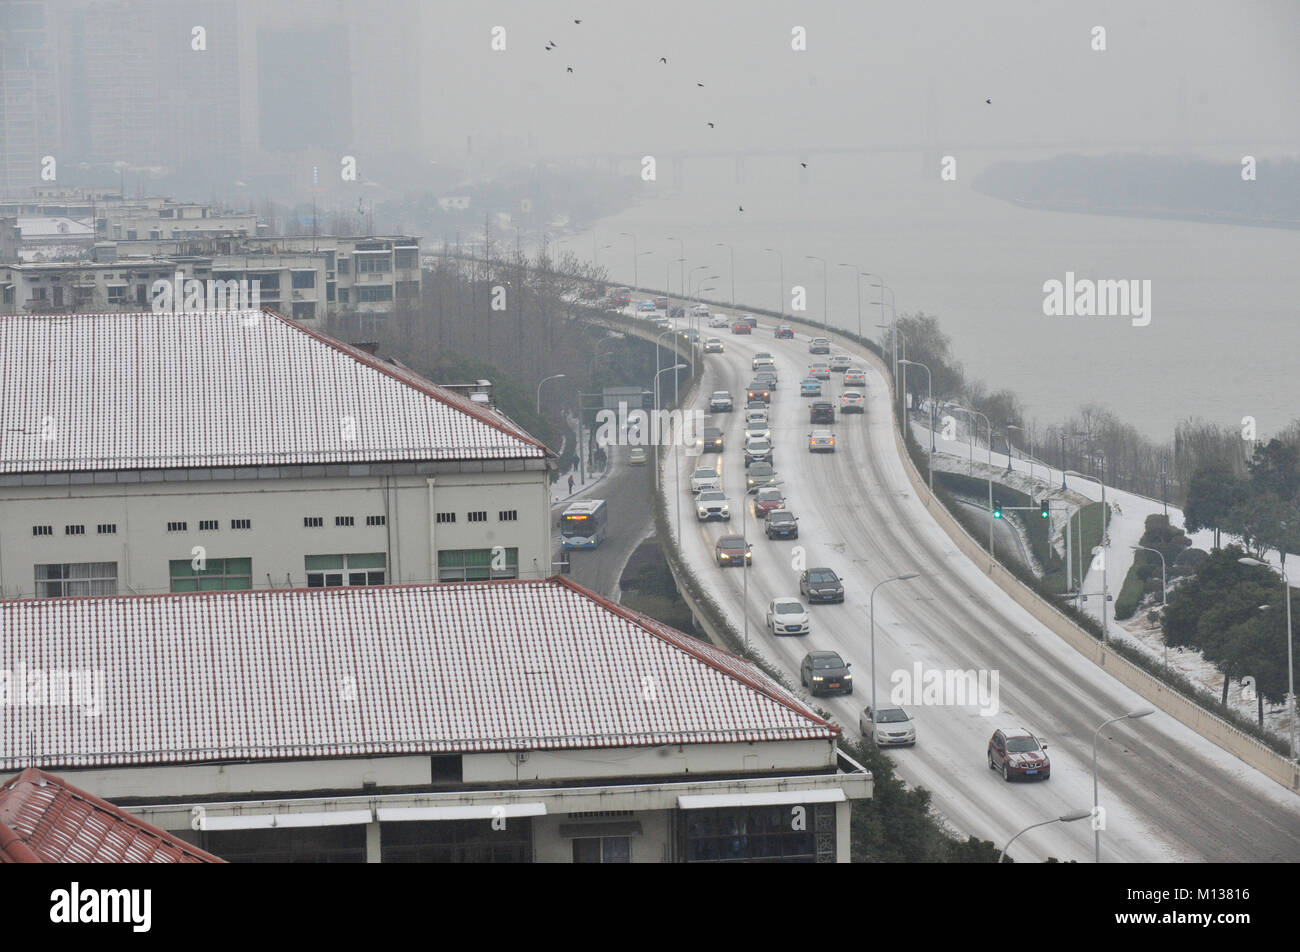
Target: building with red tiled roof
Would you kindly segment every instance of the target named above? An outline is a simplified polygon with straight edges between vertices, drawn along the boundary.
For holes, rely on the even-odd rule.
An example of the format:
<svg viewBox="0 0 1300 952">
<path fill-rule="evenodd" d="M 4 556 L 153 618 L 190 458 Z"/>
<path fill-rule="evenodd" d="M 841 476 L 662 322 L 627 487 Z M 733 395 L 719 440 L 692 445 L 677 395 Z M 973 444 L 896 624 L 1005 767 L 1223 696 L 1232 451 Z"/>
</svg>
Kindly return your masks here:
<svg viewBox="0 0 1300 952">
<path fill-rule="evenodd" d="M 57 771 L 168 831 L 198 830 L 198 845 L 228 859 L 413 859 L 616 860 L 847 859 L 849 801 L 870 795 L 870 777 L 837 750 L 840 731 L 751 663 L 601 598 L 560 576 L 545 580 L 6 601 L 0 604 L 0 704 L 6 682 L 28 685 L 0 719 L 0 770 L 31 764 Z"/>
<path fill-rule="evenodd" d="M 268 310 L 0 316 L 0 598 L 278 588 L 493 578 L 545 578 L 553 571 L 548 479 L 553 458 L 545 446 L 495 409 Z"/>
<path fill-rule="evenodd" d="M 0 863 L 209 863 L 225 861 L 152 825 L 106 801 L 69 784 L 61 778 L 35 768 L 30 768 L 0 785 Z"/>
</svg>

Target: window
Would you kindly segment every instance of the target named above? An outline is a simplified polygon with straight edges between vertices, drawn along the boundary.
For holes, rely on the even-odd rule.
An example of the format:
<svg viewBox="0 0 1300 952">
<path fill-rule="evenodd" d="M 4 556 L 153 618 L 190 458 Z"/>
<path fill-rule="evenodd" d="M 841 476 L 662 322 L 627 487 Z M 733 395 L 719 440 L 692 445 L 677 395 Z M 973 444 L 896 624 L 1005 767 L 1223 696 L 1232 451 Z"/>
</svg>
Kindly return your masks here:
<svg viewBox="0 0 1300 952">
<path fill-rule="evenodd" d="M 117 594 L 117 562 L 99 562 L 95 563 L 71 563 L 35 565 L 36 597 L 61 597 Z"/>
<path fill-rule="evenodd" d="M 394 264 L 397 269 L 411 269 L 418 267 L 418 249 L 414 247 L 398 247 L 394 253 Z"/>
<path fill-rule="evenodd" d="M 93 300 L 94 286 L 83 286 L 75 287 L 75 300 L 78 305 L 84 305 L 92 303 Z"/>
<path fill-rule="evenodd" d="M 420 283 L 417 281 L 399 281 L 395 282 L 396 296 L 399 300 L 409 300 L 417 297 L 420 289 Z"/>
<path fill-rule="evenodd" d="M 278 293 L 280 289 L 280 274 L 277 270 L 273 272 L 249 272 L 250 279 L 259 280 L 259 289 L 261 293 L 274 292 Z"/>
<path fill-rule="evenodd" d="M 392 253 L 357 253 L 357 273 L 377 273 L 388 272 L 392 270 Z"/>
<path fill-rule="evenodd" d="M 309 516 L 304 518 L 304 527 L 311 528 L 323 527 L 323 518 L 318 516 Z"/>
<path fill-rule="evenodd" d="M 622 836 L 615 837 L 581 838 L 572 840 L 572 855 L 574 863 L 630 863 L 630 837 Z"/>
<path fill-rule="evenodd" d="M 326 288 L 326 298 L 327 302 L 336 302 L 336 282 L 328 280 Z"/>
<path fill-rule="evenodd" d="M 440 512 L 436 514 L 436 523 L 441 524 L 456 523 L 456 512 Z"/>
<path fill-rule="evenodd" d="M 315 319 L 315 302 L 294 302 L 292 308 L 292 317 L 296 320 L 311 320 Z"/>
<path fill-rule="evenodd" d="M 491 820 L 406 821 L 380 824 L 381 863 L 529 863 L 533 861 L 532 849 L 533 831 L 530 817 L 512 818 L 503 829 L 493 829 Z"/>
<path fill-rule="evenodd" d="M 344 275 L 349 274 L 349 269 L 350 259 L 344 256 L 340 256 L 337 263 L 338 264 L 337 271 L 339 275 Z"/>
<path fill-rule="evenodd" d="M 84 525 L 65 525 L 65 535 L 85 535 L 85 529 Z"/>
<path fill-rule="evenodd" d="M 218 520 L 201 520 L 198 527 L 200 531 L 213 531 L 218 530 L 219 527 Z"/>
<path fill-rule="evenodd" d="M 339 586 L 380 585 L 385 584 L 386 568 L 386 554 L 380 553 L 306 556 L 305 563 L 308 587 L 332 587 Z"/>
<path fill-rule="evenodd" d="M 338 299 L 338 303 L 345 304 L 349 303 L 349 289 L 345 288 L 339 288 L 337 292 Z"/>
<path fill-rule="evenodd" d="M 107 289 L 107 299 L 109 304 L 121 304 L 125 302 L 126 287 L 121 285 L 110 285 Z"/>
<path fill-rule="evenodd" d="M 51 536 L 53 533 L 53 529 L 51 525 L 38 525 L 33 527 L 33 536 Z"/>
<path fill-rule="evenodd" d="M 292 270 L 292 287 L 297 289 L 312 288 L 316 288 L 316 272 L 313 270 Z"/>
<path fill-rule="evenodd" d="M 246 530 L 251 529 L 251 519 L 247 518 L 243 518 L 239 519 L 231 519 L 231 529 L 238 530 Z"/>
<path fill-rule="evenodd" d="M 498 521 L 517 521 L 518 519 L 517 510 L 505 510 L 503 511 L 499 511 L 498 516 Z"/>
<path fill-rule="evenodd" d="M 116 534 L 117 528 L 116 524 L 99 524 L 97 528 L 98 534 Z"/>
<path fill-rule="evenodd" d="M 366 517 L 366 526 L 382 526 L 386 525 L 386 515 L 373 515 Z"/>
<path fill-rule="evenodd" d="M 167 522 L 167 532 L 183 532 L 187 531 L 187 522 Z"/>
<path fill-rule="evenodd" d="M 357 288 L 357 303 L 372 302 L 385 302 L 393 300 L 393 287 L 387 284 L 376 286 L 362 286 Z"/>
<path fill-rule="evenodd" d="M 251 558 L 207 558 L 202 569 L 194 569 L 192 559 L 173 560 L 169 562 L 171 592 L 251 590 Z"/>
<path fill-rule="evenodd" d="M 335 516 L 335 523 L 336 527 L 350 527 L 354 525 L 354 516 Z"/>
<path fill-rule="evenodd" d="M 438 552 L 438 581 L 458 581 L 518 578 L 518 549 L 499 547 L 495 549 L 442 550 Z"/>
<path fill-rule="evenodd" d="M 487 515 L 486 511 L 472 511 L 467 514 L 467 520 L 470 522 L 483 522 L 487 520 Z"/>
<path fill-rule="evenodd" d="M 133 229 L 127 229 L 127 240 L 138 240 L 138 234 L 137 230 Z"/>
<path fill-rule="evenodd" d="M 792 828 L 790 806 L 772 806 L 694 810 L 683 812 L 687 862 L 816 862 L 835 861 L 835 822 L 833 805 L 809 804 L 804 806 L 808 829 L 798 830 Z"/>
</svg>

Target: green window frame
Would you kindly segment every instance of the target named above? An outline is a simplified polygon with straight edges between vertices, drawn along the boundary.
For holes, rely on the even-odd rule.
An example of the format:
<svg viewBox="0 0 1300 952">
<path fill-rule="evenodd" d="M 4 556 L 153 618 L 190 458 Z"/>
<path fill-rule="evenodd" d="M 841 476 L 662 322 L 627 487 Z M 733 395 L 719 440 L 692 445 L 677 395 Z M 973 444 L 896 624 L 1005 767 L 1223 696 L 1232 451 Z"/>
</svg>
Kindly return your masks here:
<svg viewBox="0 0 1300 952">
<path fill-rule="evenodd" d="M 321 555 L 309 555 L 305 557 L 305 567 L 307 587 L 327 587 L 381 585 L 386 584 L 386 552 Z"/>
<path fill-rule="evenodd" d="M 438 579 L 442 582 L 518 578 L 518 547 L 509 547 L 504 549 L 504 567 L 493 568 L 492 561 L 493 549 L 438 550 Z"/>
<path fill-rule="evenodd" d="M 252 577 L 251 556 L 230 558 L 206 558 L 203 569 L 195 569 L 191 559 L 169 560 L 170 591 L 176 593 L 202 591 L 233 591 L 250 590 Z"/>
</svg>

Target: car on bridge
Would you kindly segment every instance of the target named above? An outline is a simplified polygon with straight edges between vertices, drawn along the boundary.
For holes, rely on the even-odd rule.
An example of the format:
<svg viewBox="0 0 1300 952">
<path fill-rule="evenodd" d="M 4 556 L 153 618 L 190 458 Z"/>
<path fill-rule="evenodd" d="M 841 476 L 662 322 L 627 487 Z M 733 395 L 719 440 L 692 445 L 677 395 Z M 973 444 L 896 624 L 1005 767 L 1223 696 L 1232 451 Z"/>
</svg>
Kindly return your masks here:
<svg viewBox="0 0 1300 952">
<path fill-rule="evenodd" d="M 824 337 L 815 337 L 810 340 L 809 347 L 809 353 L 816 354 L 830 354 L 830 340 Z"/>
<path fill-rule="evenodd" d="M 724 343 L 720 338 L 714 337 L 709 337 L 705 340 L 703 349 L 704 353 L 724 353 Z"/>
<path fill-rule="evenodd" d="M 760 380 L 753 380 L 749 385 L 747 389 L 747 399 L 751 401 L 760 401 L 765 404 L 770 402 L 771 396 L 771 392 L 770 387 Z"/>
<path fill-rule="evenodd" d="M 754 401 L 760 404 L 756 407 L 747 407 L 745 411 L 745 425 L 747 429 L 752 425 L 757 424 L 768 425 L 770 416 L 767 404 L 764 404 L 760 401 Z"/>
<path fill-rule="evenodd" d="M 729 412 L 733 410 L 733 398 L 730 392 L 725 390 L 721 390 L 712 392 L 710 399 L 709 408 L 709 412 Z"/>
<path fill-rule="evenodd" d="M 766 515 L 764 531 L 768 539 L 782 538 L 787 539 L 798 539 L 797 516 L 785 509 L 770 510 Z"/>
<path fill-rule="evenodd" d="M 761 370 L 754 374 L 755 381 L 763 382 L 768 385 L 769 390 L 773 390 L 777 389 L 778 377 L 774 370 Z"/>
<path fill-rule="evenodd" d="M 651 299 L 643 299 L 638 304 L 638 312 L 652 312 L 656 310 L 655 302 Z"/>
<path fill-rule="evenodd" d="M 779 325 L 774 332 L 774 337 L 777 339 L 788 339 L 793 340 L 795 336 L 793 328 L 788 325 Z"/>
<path fill-rule="evenodd" d="M 768 487 L 760 488 L 755 495 L 754 504 L 755 519 L 762 519 L 770 511 L 784 508 L 785 504 L 784 494 L 779 487 Z"/>
<path fill-rule="evenodd" d="M 732 323 L 731 319 L 725 314 L 715 313 L 710 316 L 708 323 L 709 328 L 726 328 Z"/>
<path fill-rule="evenodd" d="M 730 522 L 731 517 L 728 500 L 724 492 L 720 490 L 704 490 L 696 496 L 697 521 L 703 522 L 716 519 Z"/>
<path fill-rule="evenodd" d="M 666 296 L 660 296 L 655 298 L 654 303 L 657 310 L 666 310 L 668 306 L 668 301 Z"/>
<path fill-rule="evenodd" d="M 852 359 L 849 355 L 840 353 L 832 356 L 829 361 L 830 371 L 837 372 L 847 371 L 851 367 Z"/>
<path fill-rule="evenodd" d="M 768 352 L 757 352 L 751 360 L 752 370 L 756 371 L 761 368 L 768 369 L 775 369 L 775 363 L 773 355 Z"/>
<path fill-rule="evenodd" d="M 865 399 L 862 393 L 855 391 L 845 391 L 841 396 L 841 414 L 856 413 L 865 413 Z"/>
<path fill-rule="evenodd" d="M 1010 782 L 1015 778 L 1047 780 L 1050 776 L 1050 760 L 1046 754 L 1047 746 L 1043 744 L 1030 732 L 1022 728 L 1003 728 L 995 731 L 988 744 L 987 756 L 988 768 L 1000 771 L 1005 781 Z"/>
<path fill-rule="evenodd" d="M 758 462 L 772 463 L 774 448 L 769 439 L 753 438 L 746 441 L 744 449 L 744 461 L 746 468 Z"/>
<path fill-rule="evenodd" d="M 671 318 L 684 318 L 686 313 L 684 306 L 675 306 L 668 309 L 667 316 Z"/>
<path fill-rule="evenodd" d="M 776 474 L 772 463 L 764 461 L 751 463 L 746 474 L 747 493 L 752 493 L 766 486 L 776 484 Z"/>
<path fill-rule="evenodd" d="M 691 306 L 691 314 L 702 315 L 706 315 L 709 313 L 709 309 L 708 305 L 701 302 L 698 302 Z"/>
<path fill-rule="evenodd" d="M 767 624 L 770 632 L 774 635 L 807 635 L 810 630 L 810 620 L 807 610 L 797 598 L 789 597 L 778 597 L 770 601 L 767 610 Z"/>
<path fill-rule="evenodd" d="M 753 439 L 771 439 L 771 431 L 769 426 L 766 421 L 756 421 L 747 424 L 744 431 L 746 441 Z"/>
<path fill-rule="evenodd" d="M 915 746 L 917 737 L 915 723 L 903 708 L 899 707 L 880 708 L 873 713 L 872 707 L 866 706 L 860 715 L 859 726 L 863 739 L 872 741 L 878 746 Z"/>
<path fill-rule="evenodd" d="M 699 467 L 693 473 L 690 480 L 691 493 L 698 493 L 704 490 L 719 490 L 721 486 L 721 476 L 715 469 L 707 467 Z"/>
<path fill-rule="evenodd" d="M 842 383 L 846 387 L 861 388 L 865 389 L 867 385 L 866 375 L 865 371 L 859 370 L 847 370 L 844 374 Z"/>
<path fill-rule="evenodd" d="M 814 377 L 807 377 L 800 381 L 800 395 L 804 397 L 811 396 L 822 396 L 822 390 L 821 382 Z"/>
<path fill-rule="evenodd" d="M 704 427 L 701 434 L 702 448 L 702 452 L 716 452 L 721 453 L 724 449 L 724 441 L 723 432 L 720 428 L 714 427 Z"/>
<path fill-rule="evenodd" d="M 834 405 L 831 401 L 825 400 L 817 400 L 809 405 L 810 423 L 814 424 L 835 422 L 835 410 Z"/>
<path fill-rule="evenodd" d="M 719 538 L 715 545 L 715 560 L 719 566 L 725 566 L 741 565 L 748 567 L 752 562 L 752 545 L 746 543 L 744 536 L 740 535 L 724 535 Z"/>
<path fill-rule="evenodd" d="M 629 449 L 628 461 L 629 465 L 646 465 L 647 460 L 647 456 L 645 448 L 640 446 L 634 446 Z"/>
<path fill-rule="evenodd" d="M 808 434 L 809 445 L 808 446 L 810 453 L 824 452 L 835 452 L 835 439 L 833 433 L 829 430 L 822 429 L 813 431 Z"/>
<path fill-rule="evenodd" d="M 833 651 L 813 651 L 806 654 L 801 665 L 801 684 L 809 689 L 812 695 L 839 693 L 849 695 L 853 694 L 853 677 L 849 669 L 852 664 L 844 662 L 840 655 Z"/>
<path fill-rule="evenodd" d="M 825 363 L 815 363 L 809 366 L 808 376 L 821 380 L 830 380 L 831 372 L 829 365 Z"/>
<path fill-rule="evenodd" d="M 800 578 L 800 593 L 811 602 L 818 601 L 843 603 L 845 596 L 842 581 L 834 571 L 827 567 L 813 567 L 802 572 Z"/>
<path fill-rule="evenodd" d="M 764 413 L 766 419 L 768 408 L 768 403 L 761 400 L 747 398 L 746 409 L 747 413 L 755 411 L 760 411 Z"/>
<path fill-rule="evenodd" d="M 752 329 L 750 325 L 740 322 L 736 322 L 731 327 L 731 331 L 733 335 L 738 334 L 743 334 L 747 335 L 752 333 Z"/>
</svg>

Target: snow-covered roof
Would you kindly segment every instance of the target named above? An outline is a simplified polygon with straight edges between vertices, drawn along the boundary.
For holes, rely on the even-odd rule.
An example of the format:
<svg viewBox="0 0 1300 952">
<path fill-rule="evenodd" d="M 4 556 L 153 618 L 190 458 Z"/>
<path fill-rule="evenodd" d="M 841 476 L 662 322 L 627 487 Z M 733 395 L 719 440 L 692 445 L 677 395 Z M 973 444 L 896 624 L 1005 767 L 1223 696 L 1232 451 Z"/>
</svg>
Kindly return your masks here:
<svg viewBox="0 0 1300 952">
<path fill-rule="evenodd" d="M 399 461 L 434 461 L 543 458 L 549 451 L 504 415 L 364 352 L 267 310 L 0 316 L 0 473 Z"/>
<path fill-rule="evenodd" d="M 31 767 L 0 786 L 0 863 L 165 863 L 224 862 L 217 857 L 182 840 L 53 775 Z"/>
<path fill-rule="evenodd" d="M 13 703 L 0 713 L 0 769 L 225 761 L 827 739 L 840 732 L 748 662 L 610 602 L 560 576 L 543 580 L 0 601 L 0 672 L 23 673 L 29 686 L 48 682 L 47 704 Z M 54 672 L 84 672 L 55 705 Z"/>
</svg>

